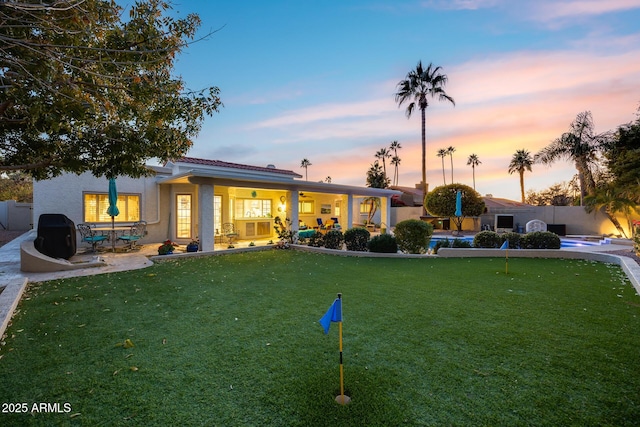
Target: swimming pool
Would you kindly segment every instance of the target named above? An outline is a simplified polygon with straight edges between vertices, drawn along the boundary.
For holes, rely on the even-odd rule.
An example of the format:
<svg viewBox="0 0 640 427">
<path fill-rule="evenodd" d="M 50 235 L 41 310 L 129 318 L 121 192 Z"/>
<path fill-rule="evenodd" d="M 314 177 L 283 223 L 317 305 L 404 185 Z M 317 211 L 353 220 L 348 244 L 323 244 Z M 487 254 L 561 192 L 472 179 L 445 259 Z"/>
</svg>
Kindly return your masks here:
<svg viewBox="0 0 640 427">
<path fill-rule="evenodd" d="M 578 240 L 561 238 L 561 248 L 574 248 L 583 247 L 600 246 L 603 244 L 608 244 L 609 242 L 605 238 L 604 243 L 601 241 L 594 241 Z M 432 236 L 431 241 L 429 247 L 433 249 L 438 240 L 443 240 L 447 238 L 451 241 L 457 238 L 456 237 Z M 458 237 L 457 239 L 473 243 L 473 236 L 464 236 L 462 237 Z"/>
</svg>

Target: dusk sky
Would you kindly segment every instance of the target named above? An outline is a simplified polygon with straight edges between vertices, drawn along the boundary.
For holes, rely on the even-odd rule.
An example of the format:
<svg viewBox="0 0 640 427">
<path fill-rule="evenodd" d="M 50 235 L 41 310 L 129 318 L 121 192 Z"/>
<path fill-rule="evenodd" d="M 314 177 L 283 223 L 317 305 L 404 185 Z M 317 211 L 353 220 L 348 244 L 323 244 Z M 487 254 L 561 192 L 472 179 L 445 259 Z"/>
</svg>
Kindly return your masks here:
<svg viewBox="0 0 640 427">
<path fill-rule="evenodd" d="M 640 0 L 538 0 L 324 1 L 211 1 L 181 0 L 173 6 L 178 17 L 194 11 L 202 17 L 201 35 L 219 28 L 209 39 L 194 44 L 181 55 L 176 70 L 193 90 L 218 85 L 224 105 L 220 113 L 208 118 L 189 156 L 264 166 L 270 164 L 305 175 L 299 164 L 304 157 L 310 160 L 309 180 L 320 181 L 330 175 L 333 183 L 363 185 L 376 152 L 396 139 L 401 145 L 400 185 L 412 186 L 421 180 L 420 112 L 407 119 L 404 108 L 395 103 L 396 84 L 421 60 L 441 67 L 450 80 L 445 88 L 457 105 L 431 100 L 427 112 L 427 180 L 432 188 L 443 184 L 441 159 L 436 156 L 438 148 L 455 147 L 453 180 L 472 186 L 472 169 L 466 164 L 469 154 L 476 153 L 482 163 L 476 169 L 476 188 L 480 193 L 520 200 L 519 179 L 507 172 L 509 161 L 517 149 L 526 148 L 533 154 L 566 131 L 579 112 L 591 110 L 597 132 L 603 132 L 634 120 L 640 103 Z M 575 173 L 574 165 L 561 161 L 551 166 L 535 165 L 525 176 L 525 189 L 542 190 L 555 183 L 570 180 Z M 446 181 L 450 183 L 450 163 L 445 159 Z"/>
</svg>

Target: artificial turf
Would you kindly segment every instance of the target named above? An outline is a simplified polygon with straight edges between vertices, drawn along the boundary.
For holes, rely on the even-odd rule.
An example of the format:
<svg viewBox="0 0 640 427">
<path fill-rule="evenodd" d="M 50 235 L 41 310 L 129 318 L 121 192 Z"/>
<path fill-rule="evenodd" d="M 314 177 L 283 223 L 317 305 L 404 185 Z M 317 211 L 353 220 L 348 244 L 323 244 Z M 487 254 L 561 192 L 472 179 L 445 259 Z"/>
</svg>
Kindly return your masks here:
<svg viewBox="0 0 640 427">
<path fill-rule="evenodd" d="M 511 259 L 507 275 L 503 259 L 409 259 L 355 258 L 276 250 L 164 262 L 142 270 L 31 284 L 0 350 L 0 402 L 6 410 L 9 403 L 59 404 L 59 412 L 0 413 L 0 425 L 155 425 L 286 426 L 503 425 L 636 425 L 640 419 L 640 299 L 618 266 L 579 260 Z M 318 321 L 340 291 L 343 295 L 345 387 L 353 402 L 343 407 L 333 401 L 339 389 L 337 327 L 325 336 Z"/>
</svg>

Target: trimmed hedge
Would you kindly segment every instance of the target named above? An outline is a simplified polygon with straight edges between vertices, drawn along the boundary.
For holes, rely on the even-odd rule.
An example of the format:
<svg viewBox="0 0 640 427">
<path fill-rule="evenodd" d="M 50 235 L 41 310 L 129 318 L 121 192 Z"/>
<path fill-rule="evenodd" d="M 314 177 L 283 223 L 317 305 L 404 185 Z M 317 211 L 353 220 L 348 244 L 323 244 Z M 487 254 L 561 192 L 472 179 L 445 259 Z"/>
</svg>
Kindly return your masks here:
<svg viewBox="0 0 640 427">
<path fill-rule="evenodd" d="M 406 253 L 415 254 L 425 253 L 429 245 L 430 240 L 433 233 L 433 226 L 430 224 L 423 221 L 413 219 L 409 219 L 398 223 L 394 229 L 394 233 L 400 250 Z"/>
<path fill-rule="evenodd" d="M 366 228 L 360 227 L 356 227 L 347 230 L 344 234 L 344 241 L 346 245 L 347 250 L 356 251 L 366 251 L 368 242 L 370 237 L 370 233 Z"/>
<path fill-rule="evenodd" d="M 501 238 L 501 242 L 504 242 L 506 240 L 510 241 L 509 242 L 509 249 L 516 249 L 520 248 L 521 235 L 519 233 L 513 232 L 506 232 L 500 236 Z M 503 244 L 501 243 L 500 247 Z"/>
<path fill-rule="evenodd" d="M 499 248 L 503 241 L 498 233 L 492 231 L 486 230 L 480 232 L 475 235 L 473 242 L 473 247 L 478 248 Z"/>
<path fill-rule="evenodd" d="M 324 237 L 324 246 L 328 249 L 341 249 L 344 241 L 344 237 L 343 233 L 339 230 L 329 230 Z"/>
<path fill-rule="evenodd" d="M 398 253 L 398 248 L 397 241 L 395 237 L 389 234 L 381 234 L 373 237 L 368 243 L 368 249 L 370 252 L 383 253 Z"/>
<path fill-rule="evenodd" d="M 315 247 L 319 247 L 323 246 L 324 242 L 324 236 L 321 232 L 315 231 L 309 238 L 309 246 Z"/>
<path fill-rule="evenodd" d="M 560 249 L 561 245 L 561 241 L 559 237 L 554 233 L 547 231 L 544 232 L 540 231 L 536 231 L 525 234 L 521 239 L 520 244 L 521 249 Z"/>
</svg>

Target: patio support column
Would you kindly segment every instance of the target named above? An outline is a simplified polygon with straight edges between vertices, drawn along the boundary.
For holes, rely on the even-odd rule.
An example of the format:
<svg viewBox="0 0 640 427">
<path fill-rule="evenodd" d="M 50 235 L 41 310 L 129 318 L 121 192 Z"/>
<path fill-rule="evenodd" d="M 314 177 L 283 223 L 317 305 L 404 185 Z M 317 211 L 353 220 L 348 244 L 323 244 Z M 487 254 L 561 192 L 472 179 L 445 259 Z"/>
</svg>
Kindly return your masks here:
<svg viewBox="0 0 640 427">
<path fill-rule="evenodd" d="M 347 193 L 347 229 L 349 229 L 353 227 L 353 212 L 354 208 L 353 203 L 353 194 L 349 193 L 348 195 Z"/>
<path fill-rule="evenodd" d="M 214 251 L 214 214 L 213 210 L 214 198 L 214 188 L 213 179 L 192 177 L 188 180 L 194 184 L 198 184 L 198 226 L 200 243 L 199 248 L 200 251 Z"/>
<path fill-rule="evenodd" d="M 291 223 L 292 221 L 291 227 L 293 231 L 299 231 L 299 213 L 298 209 L 299 205 L 299 193 L 297 189 L 295 189 L 290 191 L 290 197 L 289 206 L 287 210 L 290 215 Z"/>
<path fill-rule="evenodd" d="M 388 232 L 390 229 L 390 217 L 391 197 L 380 197 L 381 213 L 381 228 L 386 228 Z"/>
</svg>

